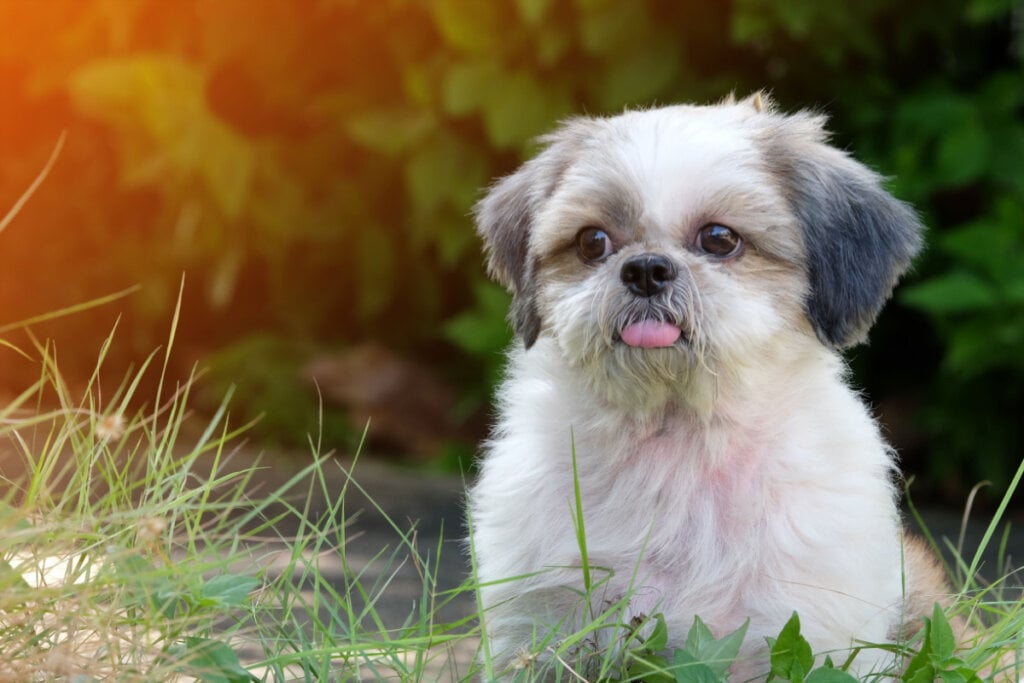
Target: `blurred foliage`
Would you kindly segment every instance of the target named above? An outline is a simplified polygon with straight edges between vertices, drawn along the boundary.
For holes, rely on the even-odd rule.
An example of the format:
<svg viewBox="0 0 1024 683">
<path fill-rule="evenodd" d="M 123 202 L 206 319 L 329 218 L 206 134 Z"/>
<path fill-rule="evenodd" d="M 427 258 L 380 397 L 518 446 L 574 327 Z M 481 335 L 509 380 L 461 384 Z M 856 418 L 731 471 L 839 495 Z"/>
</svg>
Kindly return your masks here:
<svg viewBox="0 0 1024 683">
<path fill-rule="evenodd" d="M 0 24 L 10 28 L 0 46 L 0 79 L 6 92 L 0 128 L 0 206 L 9 206 L 38 170 L 62 128 L 69 132 L 66 151 L 47 184 L 2 239 L 0 309 L 9 320 L 137 282 L 145 286 L 126 322 L 144 352 L 160 337 L 181 271 L 191 277 L 183 331 L 197 359 L 254 332 L 287 344 L 339 345 L 372 338 L 438 365 L 479 405 L 497 374 L 508 333 L 503 317 L 508 298 L 485 279 L 469 213 L 482 188 L 534 150 L 532 139 L 569 113 L 615 113 L 625 107 L 685 100 L 710 101 L 767 87 L 785 107 L 819 106 L 831 115 L 836 142 L 891 177 L 893 191 L 919 208 L 934 231 L 914 278 L 880 322 L 872 344 L 850 357 L 861 383 L 880 407 L 909 404 L 912 422 L 900 427 L 909 470 L 929 469 L 930 481 L 957 488 L 985 476 L 1001 482 L 1022 453 L 1024 397 L 1024 9 L 1018 0 L 955 0 L 841 3 L 763 0 L 563 0 L 250 0 L 184 1 L 53 0 L 0 3 Z M 253 373 L 252 399 L 298 405 L 283 392 L 259 387 L 266 369 L 279 367 L 240 342 L 223 363 L 244 385 Z M 75 319 L 64 333 L 77 340 L 95 323 Z"/>
<path fill-rule="evenodd" d="M 294 446 L 296 441 L 308 437 L 315 443 L 321 443 L 351 451 L 358 447 L 360 434 L 343 416 L 328 409 L 309 382 L 296 381 L 303 375 L 303 367 L 308 361 L 311 350 L 271 334 L 257 333 L 242 337 L 207 359 L 212 372 L 199 386 L 196 407 L 208 413 L 217 409 L 226 394 L 231 393 L 230 411 L 256 421 L 246 433 L 269 445 Z"/>
</svg>

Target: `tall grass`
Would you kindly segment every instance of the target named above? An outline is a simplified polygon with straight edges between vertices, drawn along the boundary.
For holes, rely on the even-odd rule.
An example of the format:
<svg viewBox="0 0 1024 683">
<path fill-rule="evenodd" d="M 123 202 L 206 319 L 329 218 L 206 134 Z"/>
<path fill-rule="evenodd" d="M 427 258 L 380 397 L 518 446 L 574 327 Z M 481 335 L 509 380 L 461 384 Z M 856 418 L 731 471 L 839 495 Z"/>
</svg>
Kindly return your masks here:
<svg viewBox="0 0 1024 683">
<path fill-rule="evenodd" d="M 0 409 L 0 452 L 4 493 L 0 508 L 0 681 L 158 681 L 184 679 L 211 681 L 328 681 L 354 678 L 418 680 L 431 675 L 467 676 L 472 654 L 462 656 L 460 673 L 452 661 L 451 650 L 473 634 L 475 620 L 441 624 L 435 616 L 459 591 L 440 592 L 435 569 L 441 546 L 424 553 L 412 532 L 392 523 L 396 543 L 358 568 L 347 563 L 347 492 L 360 487 L 341 463 L 311 438 L 309 463 L 283 480 L 246 452 L 240 438 L 247 427 L 230 425 L 228 397 L 213 417 L 201 421 L 186 409 L 196 377 L 172 385 L 166 376 L 170 351 L 152 355 L 113 388 L 107 386 L 103 367 L 114 333 L 103 343 L 92 378 L 75 394 L 59 373 L 52 346 L 33 341 L 31 349 L 7 347 L 40 363 L 40 379 Z M 407 562 L 415 567 L 423 592 L 402 626 L 386 624 L 378 612 L 394 573 Z M 139 396 L 144 374 L 159 372 L 155 400 Z M 265 479 L 278 482 L 266 491 Z"/>
<path fill-rule="evenodd" d="M 591 601 L 608 578 L 600 567 L 581 566 L 581 610 L 590 610 L 579 629 L 559 634 L 539 633 L 534 651 L 524 651 L 515 672 L 495 671 L 479 625 L 486 615 L 474 614 L 449 622 L 437 616 L 448 603 L 479 589 L 471 579 L 455 590 L 441 591 L 438 570 L 442 544 L 422 549 L 415 532 L 391 521 L 394 542 L 366 562 L 350 562 L 350 492 L 373 501 L 349 470 L 312 435 L 307 463 L 286 475 L 249 454 L 242 439 L 247 425 L 231 425 L 228 395 L 216 414 L 204 420 L 189 414 L 188 401 L 197 377 L 172 383 L 167 376 L 176 321 L 167 346 L 111 386 L 103 363 L 115 338 L 113 331 L 98 350 L 96 370 L 83 387 L 73 390 L 59 372 L 54 347 L 31 337 L 30 348 L 6 347 L 39 363 L 40 379 L 0 409 L 0 461 L 4 488 L 0 509 L 0 681 L 212 681 L 470 680 L 512 674 L 519 679 L 685 682 L 726 680 L 742 634 L 715 639 L 698 620 L 680 647 L 668 648 L 669 636 L 658 614 L 643 623 L 627 621 L 629 595 L 614 604 Z M 862 645 L 890 649 L 908 668 L 896 676 L 907 681 L 972 681 L 1014 669 L 1024 635 L 1019 578 L 1009 570 L 994 583 L 980 579 L 981 550 L 952 567 L 959 575 L 960 598 L 952 609 L 977 625 L 976 639 L 957 652 L 948 643 L 946 614 L 937 611 L 914 642 Z M 772 666 L 775 680 L 853 681 L 841 668 L 854 653 L 830 653 L 831 659 L 800 660 L 814 645 L 801 640 L 798 619 L 779 634 Z M 380 608 L 390 599 L 394 577 L 411 566 L 422 590 L 401 624 L 388 623 Z M 996 541 L 1011 489 L 983 537 L 983 546 Z M 578 496 L 572 509 L 581 549 L 586 547 L 585 513 Z M 154 399 L 139 394 L 147 373 L 158 373 Z M 586 672 L 572 668 L 583 657 L 591 662 Z M 1004 673 L 1001 680 L 1016 680 L 1017 673 Z"/>
</svg>

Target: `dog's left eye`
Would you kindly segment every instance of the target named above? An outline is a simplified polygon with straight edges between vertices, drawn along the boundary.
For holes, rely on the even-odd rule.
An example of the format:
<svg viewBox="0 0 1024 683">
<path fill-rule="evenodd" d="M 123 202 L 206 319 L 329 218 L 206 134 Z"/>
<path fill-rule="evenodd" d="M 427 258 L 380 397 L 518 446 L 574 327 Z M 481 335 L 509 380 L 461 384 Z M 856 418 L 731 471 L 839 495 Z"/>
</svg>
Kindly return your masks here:
<svg viewBox="0 0 1024 683">
<path fill-rule="evenodd" d="M 579 231 L 576 238 L 576 248 L 581 259 L 587 262 L 598 262 L 610 255 L 614 251 L 610 236 L 602 229 L 595 227 L 586 227 Z"/>
<path fill-rule="evenodd" d="M 700 229 L 698 236 L 698 247 L 704 253 L 721 258 L 725 258 L 737 255 L 743 246 L 743 241 L 740 235 L 730 228 L 720 224 L 709 224 Z"/>
</svg>

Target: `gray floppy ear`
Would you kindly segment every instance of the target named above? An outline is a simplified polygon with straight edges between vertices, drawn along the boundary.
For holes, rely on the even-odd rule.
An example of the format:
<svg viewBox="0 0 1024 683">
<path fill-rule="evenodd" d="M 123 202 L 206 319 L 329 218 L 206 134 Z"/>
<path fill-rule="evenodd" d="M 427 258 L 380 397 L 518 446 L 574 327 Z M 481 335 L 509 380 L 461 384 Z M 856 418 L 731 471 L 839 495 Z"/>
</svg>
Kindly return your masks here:
<svg viewBox="0 0 1024 683">
<path fill-rule="evenodd" d="M 884 190 L 879 176 L 844 153 L 825 144 L 821 118 L 798 114 L 790 119 L 798 119 L 804 131 L 816 131 L 814 138 L 792 146 L 774 160 L 784 166 L 791 201 L 803 233 L 807 257 L 810 289 L 806 305 L 808 315 L 820 339 L 835 348 L 850 347 L 865 340 L 868 331 L 899 279 L 921 248 L 923 227 L 913 209 Z"/>
<path fill-rule="evenodd" d="M 572 141 L 580 139 L 580 130 L 586 126 L 585 120 L 571 121 L 557 132 L 541 140 L 549 145 L 538 156 L 522 165 L 516 172 L 498 181 L 474 209 L 478 233 L 484 242 L 489 272 L 494 279 L 506 287 L 513 295 L 510 317 L 514 330 L 523 340 L 527 349 L 534 344 L 541 330 L 542 322 L 535 299 L 534 265 L 529 256 L 529 241 L 537 215 L 544 203 L 551 195 L 561 175 L 570 162 L 575 146 Z"/>
</svg>

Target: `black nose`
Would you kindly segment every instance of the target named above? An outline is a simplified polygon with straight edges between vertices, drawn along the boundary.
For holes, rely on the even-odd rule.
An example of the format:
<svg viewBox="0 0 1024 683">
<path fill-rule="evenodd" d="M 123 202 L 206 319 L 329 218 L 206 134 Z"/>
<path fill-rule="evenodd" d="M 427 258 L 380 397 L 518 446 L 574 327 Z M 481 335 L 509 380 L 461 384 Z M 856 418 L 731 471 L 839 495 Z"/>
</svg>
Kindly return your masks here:
<svg viewBox="0 0 1024 683">
<path fill-rule="evenodd" d="M 663 291 L 670 282 L 677 277 L 677 269 L 673 262 L 663 255 L 648 253 L 644 253 L 630 258 L 623 264 L 620 274 L 621 280 L 632 293 L 642 297 L 651 297 Z"/>
</svg>

